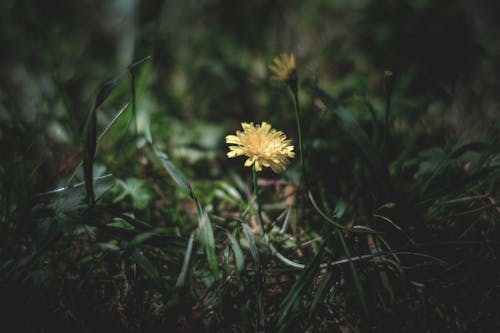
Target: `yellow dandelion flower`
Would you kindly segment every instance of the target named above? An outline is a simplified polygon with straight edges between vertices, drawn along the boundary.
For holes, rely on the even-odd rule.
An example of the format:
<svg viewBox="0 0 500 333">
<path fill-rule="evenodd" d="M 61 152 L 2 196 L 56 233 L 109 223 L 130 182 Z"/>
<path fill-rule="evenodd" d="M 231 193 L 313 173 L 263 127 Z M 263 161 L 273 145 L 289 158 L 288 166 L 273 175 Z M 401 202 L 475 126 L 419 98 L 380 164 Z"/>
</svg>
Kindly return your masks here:
<svg viewBox="0 0 500 333">
<path fill-rule="evenodd" d="M 295 154 L 293 145 L 291 140 L 288 140 L 283 132 L 272 128 L 271 125 L 265 122 L 255 125 L 252 123 L 241 123 L 244 132 L 236 131 L 236 135 L 230 135 L 226 136 L 226 142 L 229 146 L 230 151 L 227 153 L 227 157 L 231 158 L 244 155 L 248 157 L 244 165 L 247 167 L 254 165 L 256 171 L 261 171 L 263 167 L 270 167 L 274 172 L 279 173 L 284 171 L 290 163 L 289 158 L 294 158 Z"/>
<path fill-rule="evenodd" d="M 293 53 L 283 53 L 278 57 L 274 58 L 272 63 L 268 65 L 270 71 L 273 79 L 283 81 L 290 84 L 297 81 L 296 72 L 296 64 L 295 57 Z"/>
</svg>

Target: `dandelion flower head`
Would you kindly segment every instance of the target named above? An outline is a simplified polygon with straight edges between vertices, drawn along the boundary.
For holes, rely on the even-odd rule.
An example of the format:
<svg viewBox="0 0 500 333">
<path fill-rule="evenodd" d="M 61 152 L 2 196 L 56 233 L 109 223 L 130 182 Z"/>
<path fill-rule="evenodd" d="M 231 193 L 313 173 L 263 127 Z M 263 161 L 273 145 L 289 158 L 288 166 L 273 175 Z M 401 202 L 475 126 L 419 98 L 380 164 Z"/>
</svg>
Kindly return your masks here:
<svg viewBox="0 0 500 333">
<path fill-rule="evenodd" d="M 283 81 L 289 83 L 297 80 L 296 75 L 296 64 L 295 57 L 293 53 L 283 53 L 278 57 L 274 58 L 271 64 L 268 66 L 271 73 L 273 79 Z"/>
<path fill-rule="evenodd" d="M 230 135 L 226 136 L 226 142 L 229 146 L 230 151 L 227 153 L 227 157 L 231 158 L 239 156 L 246 156 L 247 158 L 244 165 L 247 167 L 254 165 L 256 171 L 262 171 L 262 167 L 270 167 L 274 172 L 279 173 L 283 172 L 290 163 L 289 158 L 294 158 L 295 155 L 292 141 L 287 139 L 285 134 L 281 131 L 272 128 L 271 125 L 265 122 L 255 125 L 252 123 L 240 123 L 244 131 L 236 131 L 236 135 Z"/>
</svg>

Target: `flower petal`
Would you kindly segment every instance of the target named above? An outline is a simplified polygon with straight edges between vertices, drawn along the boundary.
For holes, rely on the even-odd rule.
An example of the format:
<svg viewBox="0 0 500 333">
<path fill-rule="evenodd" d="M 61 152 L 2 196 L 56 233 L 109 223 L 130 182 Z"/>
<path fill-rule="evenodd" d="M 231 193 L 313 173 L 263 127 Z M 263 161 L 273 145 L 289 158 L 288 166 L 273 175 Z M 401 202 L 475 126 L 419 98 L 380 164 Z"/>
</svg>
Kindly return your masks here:
<svg viewBox="0 0 500 333">
<path fill-rule="evenodd" d="M 255 159 L 255 157 L 251 157 L 249 158 L 245 161 L 244 166 L 249 167 L 254 163 Z"/>
<path fill-rule="evenodd" d="M 241 144 L 241 141 L 239 137 L 235 135 L 227 135 L 225 139 L 226 139 L 226 143 L 231 144 Z"/>
</svg>

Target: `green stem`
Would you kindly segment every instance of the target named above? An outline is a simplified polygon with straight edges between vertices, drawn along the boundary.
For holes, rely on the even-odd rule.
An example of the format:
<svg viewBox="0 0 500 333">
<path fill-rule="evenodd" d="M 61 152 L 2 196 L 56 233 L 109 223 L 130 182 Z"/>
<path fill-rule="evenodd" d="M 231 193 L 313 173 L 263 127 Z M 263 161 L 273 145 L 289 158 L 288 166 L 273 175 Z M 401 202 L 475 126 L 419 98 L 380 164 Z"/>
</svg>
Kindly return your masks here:
<svg viewBox="0 0 500 333">
<path fill-rule="evenodd" d="M 271 250 L 271 254 L 284 263 L 289 266 L 297 268 L 305 268 L 301 265 L 289 259 L 284 256 L 274 247 L 264 229 L 262 219 L 262 215 L 257 180 L 257 173 L 254 166 L 252 168 L 253 192 L 253 197 L 255 198 L 257 206 L 257 219 L 262 236 L 265 243 L 269 248 Z"/>
<path fill-rule="evenodd" d="M 304 154 L 302 134 L 302 129 L 300 113 L 298 91 L 297 84 L 290 86 L 293 96 L 294 102 L 294 106 L 298 137 L 299 145 L 299 152 L 300 166 L 301 170 L 297 198 L 297 202 L 296 206 L 297 218 L 298 221 L 302 221 L 304 212 L 304 187 L 307 188 L 308 184 L 306 177 L 304 158 Z"/>
<path fill-rule="evenodd" d="M 253 195 L 255 199 L 257 207 L 257 220 L 262 234 L 266 234 L 263 227 L 261 211 L 260 199 L 259 194 L 257 180 L 257 173 L 254 166 L 253 168 L 252 166 L 252 170 L 253 190 Z"/>
<path fill-rule="evenodd" d="M 304 158 L 303 144 L 302 133 L 301 116 L 300 118 L 299 101 L 298 92 L 297 88 L 292 88 L 291 86 L 291 90 L 294 98 L 294 106 L 298 137 L 299 145 L 299 155 L 301 170 L 301 179 L 300 183 L 304 182 L 305 183 L 307 184 L 306 178 Z"/>
<path fill-rule="evenodd" d="M 134 119 L 134 134 L 137 139 L 138 126 L 136 106 L 136 80 L 134 69 L 134 67 L 129 67 L 129 71 L 131 76 L 131 85 L 132 105 L 132 116 Z"/>
<path fill-rule="evenodd" d="M 261 264 L 259 264 L 256 277 L 257 285 L 257 301 L 259 314 L 258 317 L 257 328 L 257 332 L 261 333 L 265 332 L 265 323 L 264 319 L 265 315 L 264 310 L 264 295 L 262 289 Z M 257 220 L 259 225 L 260 231 L 267 243 L 269 242 L 266 234 L 264 230 L 261 215 L 261 208 L 258 188 L 257 179 L 257 173 L 254 165 L 252 168 L 253 194 L 256 202 L 257 208 Z"/>
</svg>

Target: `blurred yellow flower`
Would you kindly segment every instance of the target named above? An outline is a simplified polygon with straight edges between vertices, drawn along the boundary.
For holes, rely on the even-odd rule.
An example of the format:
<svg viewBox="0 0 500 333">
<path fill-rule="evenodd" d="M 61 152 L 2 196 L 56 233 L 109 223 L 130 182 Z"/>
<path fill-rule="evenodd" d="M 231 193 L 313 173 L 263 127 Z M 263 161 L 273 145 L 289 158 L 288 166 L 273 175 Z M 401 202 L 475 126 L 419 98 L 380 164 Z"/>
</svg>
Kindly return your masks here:
<svg viewBox="0 0 500 333">
<path fill-rule="evenodd" d="M 296 64 L 295 57 L 293 53 L 283 53 L 278 57 L 274 58 L 272 63 L 268 66 L 271 73 L 273 79 L 283 81 L 289 83 L 296 81 Z"/>
<path fill-rule="evenodd" d="M 252 123 L 241 123 L 244 132 L 236 131 L 236 135 L 230 135 L 226 136 L 226 142 L 229 146 L 230 151 L 227 153 L 227 157 L 231 158 L 243 155 L 248 157 L 244 165 L 247 167 L 254 165 L 256 171 L 262 171 L 262 166 L 271 168 L 274 172 L 279 173 L 284 171 L 290 163 L 289 158 L 294 158 L 295 154 L 293 145 L 291 140 L 288 140 L 283 132 L 272 128 L 271 125 L 265 122 L 255 125 Z"/>
</svg>

